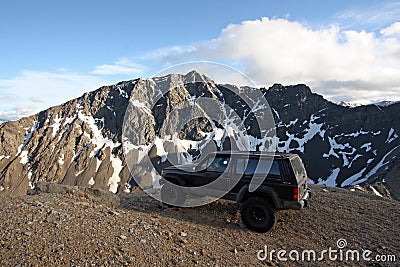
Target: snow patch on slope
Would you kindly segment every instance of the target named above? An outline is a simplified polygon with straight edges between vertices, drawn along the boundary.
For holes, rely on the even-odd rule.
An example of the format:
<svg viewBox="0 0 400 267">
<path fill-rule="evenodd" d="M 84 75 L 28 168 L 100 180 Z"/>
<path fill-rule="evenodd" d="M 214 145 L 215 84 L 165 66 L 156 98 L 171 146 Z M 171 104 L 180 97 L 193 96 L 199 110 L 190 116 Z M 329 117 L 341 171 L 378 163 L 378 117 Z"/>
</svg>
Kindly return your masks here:
<svg viewBox="0 0 400 267">
<path fill-rule="evenodd" d="M 36 187 L 32 184 L 31 179 L 33 174 L 31 170 L 30 169 L 27 175 L 28 181 L 29 181 L 28 183 L 28 187 L 29 185 L 30 189 L 34 189 Z"/>
<path fill-rule="evenodd" d="M 30 131 L 26 133 L 26 137 L 24 143 L 19 146 L 17 154 L 18 155 L 28 143 L 32 137 L 34 132 L 38 129 L 39 125 L 40 124 L 36 121 L 35 121 Z"/>
<path fill-rule="evenodd" d="M 369 186 L 369 187 L 375 195 L 380 196 L 378 197 L 383 197 L 373 186 Z"/>
<path fill-rule="evenodd" d="M 362 176 L 366 169 L 366 167 L 362 169 L 362 170 L 355 174 L 350 177 L 343 182 L 341 186 L 355 185 L 360 183 L 361 182 L 357 181 L 361 176 L 362 178 Z"/>
<path fill-rule="evenodd" d="M 111 159 L 111 163 L 114 171 L 113 170 L 113 174 L 109 179 L 108 186 L 109 184 L 109 191 L 114 192 L 112 193 L 117 193 L 118 187 L 118 185 L 121 180 L 120 176 L 119 175 L 122 170 L 123 166 L 123 164 L 121 160 L 116 156 L 112 155 L 110 159 Z"/>
<path fill-rule="evenodd" d="M 400 145 L 399 145 L 390 150 L 372 170 L 367 174 L 366 174 L 364 178 L 359 181 L 359 183 L 361 183 L 367 180 L 372 176 L 381 168 L 390 162 L 385 162 L 386 159 L 394 150 L 399 148 L 400 146 Z"/>
<path fill-rule="evenodd" d="M 0 155 L 0 162 L 3 158 L 7 159 L 11 158 L 9 157 L 11 156 Z"/>
<path fill-rule="evenodd" d="M 75 116 L 67 117 L 64 121 L 63 127 L 65 127 L 65 126 L 70 124 L 74 122 L 78 117 L 78 116 L 79 112 L 78 114 L 73 115 Z"/>
<path fill-rule="evenodd" d="M 343 135 L 343 136 L 348 137 L 358 137 L 360 135 L 366 135 L 370 133 L 370 132 L 365 131 L 361 130 L 354 133 L 344 134 Z"/>
<path fill-rule="evenodd" d="M 363 144 L 360 148 L 364 148 L 366 152 L 372 151 L 371 150 L 372 148 L 371 147 L 372 143 L 371 142 Z"/>
<path fill-rule="evenodd" d="M 336 178 L 337 178 L 340 171 L 340 168 L 335 168 L 337 169 L 332 170 L 330 175 L 325 181 L 319 180 L 318 183 L 321 184 L 334 187 L 336 186 Z"/>
<path fill-rule="evenodd" d="M 399 137 L 398 136 L 397 134 L 396 134 L 394 129 L 392 128 L 391 128 L 388 134 L 388 136 L 385 142 L 386 143 L 390 143 Z"/>
<path fill-rule="evenodd" d="M 64 153 L 62 153 L 58 160 L 59 165 L 63 165 L 64 163 Z"/>
<path fill-rule="evenodd" d="M 122 89 L 121 88 L 118 84 L 117 88 L 119 91 L 120 96 L 121 96 L 127 99 L 129 98 L 128 93 Z"/>
<path fill-rule="evenodd" d="M 77 177 L 85 171 L 83 170 L 79 171 L 79 172 L 75 174 L 75 177 Z"/>
<path fill-rule="evenodd" d="M 96 159 L 96 174 L 99 169 L 102 162 L 102 161 L 97 158 Z"/>
<path fill-rule="evenodd" d="M 20 154 L 20 159 L 21 157 L 20 163 L 25 165 L 26 164 L 29 162 L 28 153 L 28 151 L 22 151 Z"/>
<path fill-rule="evenodd" d="M 278 152 L 288 152 L 292 150 L 297 150 L 303 153 L 304 153 L 304 150 L 305 144 L 312 140 L 316 135 L 320 135 L 320 136 L 324 141 L 324 138 L 326 130 L 322 130 L 322 128 L 324 124 L 322 123 L 319 124 L 314 121 L 319 118 L 321 118 L 315 115 L 312 115 L 309 122 L 307 131 L 306 132 L 302 138 L 300 138 L 286 131 L 286 135 L 288 139 L 285 141 L 281 141 L 280 143 L 281 145 L 277 148 Z M 294 141 L 298 143 L 298 147 L 290 148 L 290 143 L 291 145 L 292 141 Z M 284 125 L 284 126 L 288 127 L 293 125 L 297 123 L 297 119 L 293 121 L 291 121 L 289 125 Z"/>
<path fill-rule="evenodd" d="M 111 152 L 115 148 L 121 146 L 121 143 L 117 142 L 114 143 L 113 140 L 103 136 L 102 131 L 104 127 L 104 118 L 98 119 L 93 118 L 92 116 L 88 116 L 79 111 L 77 117 L 84 122 L 88 124 L 88 125 L 91 130 L 93 138 L 88 132 L 83 134 L 90 139 L 92 144 L 96 146 L 90 154 L 90 158 L 96 156 L 98 152 L 102 149 L 109 147 Z M 118 157 L 111 154 L 110 159 L 114 170 L 113 174 L 109 179 L 108 186 L 109 184 L 109 191 L 116 193 L 118 188 L 118 184 L 121 180 L 119 175 L 122 169 L 123 165 L 122 161 Z M 102 127 L 100 130 L 97 126 L 96 121 L 100 121 L 102 123 Z M 96 172 L 100 166 L 101 161 L 97 159 Z"/>
<path fill-rule="evenodd" d="M 60 118 L 59 119 L 58 114 L 54 120 L 54 124 L 53 124 L 49 127 L 52 127 L 53 130 L 52 135 L 53 139 L 56 136 L 60 128 L 61 124 L 62 118 Z"/>
<path fill-rule="evenodd" d="M 351 168 L 352 164 L 359 158 L 363 157 L 363 155 L 359 154 L 357 154 L 351 161 L 349 165 L 348 164 L 348 168 Z"/>
<path fill-rule="evenodd" d="M 84 135 L 90 139 L 92 144 L 96 146 L 94 150 L 91 152 L 90 157 L 96 156 L 100 149 L 102 149 L 108 147 L 112 150 L 117 147 L 121 146 L 121 143 L 118 142 L 116 143 L 109 139 L 104 137 L 101 131 L 103 129 L 104 125 L 104 118 L 100 119 L 96 119 L 103 122 L 103 128 L 99 129 L 96 124 L 96 120 L 92 116 L 88 116 L 84 115 L 81 111 L 78 114 L 79 119 L 88 124 L 91 130 L 93 137 L 89 134 L 85 132 Z"/>
</svg>

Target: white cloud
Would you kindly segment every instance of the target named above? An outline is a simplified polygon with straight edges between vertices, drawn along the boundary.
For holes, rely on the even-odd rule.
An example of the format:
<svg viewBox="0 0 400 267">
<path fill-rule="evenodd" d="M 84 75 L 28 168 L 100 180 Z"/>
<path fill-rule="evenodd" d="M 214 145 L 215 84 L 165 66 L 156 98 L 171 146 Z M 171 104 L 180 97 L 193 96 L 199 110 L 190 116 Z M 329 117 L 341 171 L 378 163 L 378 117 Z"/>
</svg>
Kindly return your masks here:
<svg viewBox="0 0 400 267">
<path fill-rule="evenodd" d="M 394 23 L 388 27 L 381 30 L 380 33 L 385 36 L 398 37 L 400 37 L 400 22 L 396 22 Z"/>
<path fill-rule="evenodd" d="M 0 95 L 0 100 L 9 100 L 12 98 L 10 96 L 4 95 Z"/>
<path fill-rule="evenodd" d="M 39 91 L 41 96 L 52 96 L 72 89 L 73 93 L 81 92 L 86 89 L 91 88 L 104 81 L 95 76 L 89 75 L 70 73 L 59 73 L 24 70 L 21 75 L 7 80 L 0 80 L 0 87 L 4 93 L 5 90 L 17 95 L 34 97 Z"/>
<path fill-rule="evenodd" d="M 0 80 L 0 89 L 3 95 L 2 99 L 8 99 L 8 101 L 2 101 L 0 108 L 0 119 L 13 120 L 25 116 L 32 115 L 37 112 L 52 106 L 57 105 L 81 95 L 85 92 L 96 89 L 100 86 L 111 83 L 92 75 L 85 75 L 65 72 L 59 73 L 32 71 L 25 70 L 18 76 L 11 79 L 7 79 Z M 31 106 L 32 102 L 37 105 Z"/>
<path fill-rule="evenodd" d="M 198 51 L 199 47 L 200 44 L 196 45 L 178 46 L 173 46 L 161 48 L 151 51 L 142 56 L 141 59 L 150 60 L 157 60 L 161 59 L 165 60 L 169 58 L 170 58 L 174 61 L 176 56 L 179 56 L 183 54 L 196 53 L 194 52 Z"/>
<path fill-rule="evenodd" d="M 30 97 L 30 100 L 35 103 L 42 103 L 45 101 L 43 99 L 36 97 Z"/>
<path fill-rule="evenodd" d="M 337 25 L 332 25 L 328 28 L 320 29 L 311 29 L 298 22 L 289 21 L 285 19 L 274 19 L 262 18 L 261 20 L 245 21 L 240 24 L 232 24 L 222 30 L 221 34 L 218 38 L 189 49 L 185 46 L 181 49 L 175 48 L 170 54 L 166 53 L 160 58 L 160 62 L 188 59 L 204 59 L 231 62 L 239 62 L 245 73 L 261 85 L 269 85 L 277 82 L 285 84 L 305 83 L 313 87 L 314 91 L 328 95 L 332 99 L 366 103 L 383 99 L 399 99 L 400 93 L 400 37 L 393 37 L 393 33 L 397 31 L 398 25 L 394 24 L 386 29 L 382 29 L 383 35 L 378 36 L 374 32 L 343 30 Z"/>
<path fill-rule="evenodd" d="M 132 62 L 126 59 L 122 59 L 112 64 L 105 64 L 97 66 L 95 68 L 91 73 L 91 74 L 102 75 L 138 75 L 142 74 L 144 71 L 144 67 L 138 64 Z"/>
<path fill-rule="evenodd" d="M 17 106 L 13 108 L 10 110 L 0 110 L 0 121 L 7 121 L 16 120 L 22 117 L 29 116 L 35 113 L 36 109 L 36 107 L 34 106 L 26 105 L 17 105 Z"/>
<path fill-rule="evenodd" d="M 80 96 L 84 93 L 98 88 L 104 85 L 111 84 L 118 82 L 122 79 L 132 79 L 132 75 L 136 75 L 140 73 L 144 70 L 143 66 L 133 63 L 127 59 L 121 59 L 113 65 L 106 65 L 97 66 L 91 73 L 74 73 L 64 68 L 60 68 L 55 72 L 24 70 L 17 76 L 10 79 L 4 79 L 0 80 L 0 89 L 1 93 L 0 98 L 1 103 L 0 110 L 0 119 L 13 120 L 21 117 L 30 115 L 50 107 Z M 36 105 L 32 106 L 32 102 Z"/>
</svg>

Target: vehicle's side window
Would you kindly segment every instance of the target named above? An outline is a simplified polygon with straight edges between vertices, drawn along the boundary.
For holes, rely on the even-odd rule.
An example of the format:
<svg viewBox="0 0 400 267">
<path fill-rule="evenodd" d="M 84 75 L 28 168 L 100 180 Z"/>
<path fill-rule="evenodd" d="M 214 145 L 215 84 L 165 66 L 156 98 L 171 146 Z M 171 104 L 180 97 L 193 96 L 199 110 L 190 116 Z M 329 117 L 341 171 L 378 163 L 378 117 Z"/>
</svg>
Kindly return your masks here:
<svg viewBox="0 0 400 267">
<path fill-rule="evenodd" d="M 266 175 L 268 172 L 268 167 L 270 167 L 271 163 L 271 161 L 263 160 L 259 160 L 258 163 L 258 165 L 255 171 L 255 175 L 256 174 Z"/>
<path fill-rule="evenodd" d="M 229 158 L 223 157 L 215 157 L 213 161 L 211 163 L 207 168 L 207 171 L 218 172 L 224 172 L 227 167 L 229 162 Z"/>
<path fill-rule="evenodd" d="M 279 165 L 277 161 L 274 161 L 271 166 L 269 173 L 269 176 L 272 178 L 281 178 L 280 172 Z"/>
<path fill-rule="evenodd" d="M 278 162 L 274 161 L 273 161 L 271 165 L 271 161 L 265 160 L 250 159 L 247 166 L 245 173 L 246 175 L 250 175 L 254 174 L 259 175 L 267 175 L 268 173 L 268 177 L 273 178 L 280 178 L 280 171 Z M 268 172 L 268 167 L 270 167 L 269 171 Z"/>
<path fill-rule="evenodd" d="M 211 159 L 209 158 L 205 160 L 198 166 L 199 171 L 200 170 L 205 170 L 209 164 Z"/>
<path fill-rule="evenodd" d="M 247 164 L 246 164 L 248 160 L 243 158 L 238 158 L 236 162 L 236 166 L 235 171 L 236 174 L 243 174 L 245 170 L 245 168 Z"/>
<path fill-rule="evenodd" d="M 257 173 L 258 170 L 256 170 L 258 162 L 258 160 L 254 159 L 249 159 L 246 169 L 245 174 L 247 175 L 251 175 Z"/>
</svg>

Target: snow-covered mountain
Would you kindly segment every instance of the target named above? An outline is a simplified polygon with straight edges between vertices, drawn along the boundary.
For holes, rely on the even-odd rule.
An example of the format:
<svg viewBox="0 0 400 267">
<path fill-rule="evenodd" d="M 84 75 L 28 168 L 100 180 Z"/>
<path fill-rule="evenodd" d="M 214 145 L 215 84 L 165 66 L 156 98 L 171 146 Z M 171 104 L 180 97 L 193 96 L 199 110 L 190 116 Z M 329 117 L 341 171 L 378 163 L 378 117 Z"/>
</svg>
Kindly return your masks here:
<svg viewBox="0 0 400 267">
<path fill-rule="evenodd" d="M 226 131 L 222 125 L 213 126 L 201 119 L 190 122 L 177 134 L 178 138 L 162 139 L 157 137 L 164 131 L 167 116 L 175 109 L 179 109 L 182 103 L 192 103 L 201 96 L 219 101 L 237 112 L 244 122 L 247 134 L 257 143 L 254 148 L 259 149 L 267 149 L 268 143 L 259 144 L 262 141 L 276 144 L 278 152 L 293 152 L 301 155 L 312 181 L 335 186 L 343 186 L 366 183 L 384 182 L 393 195 L 400 196 L 399 174 L 400 164 L 400 141 L 398 134 L 400 119 L 400 103 L 384 106 L 373 105 L 353 107 L 346 107 L 329 102 L 319 95 L 315 94 L 305 85 L 284 86 L 276 84 L 269 88 L 260 88 L 261 93 L 270 105 L 275 122 L 276 138 L 263 138 L 263 134 L 254 126 L 247 106 L 224 85 L 216 84 L 206 77 L 194 72 L 184 75 L 169 75 L 164 77 L 126 81 L 110 86 L 105 86 L 61 105 L 50 108 L 33 116 L 0 125 L 0 194 L 5 195 L 25 194 L 27 190 L 39 181 L 44 181 L 106 189 L 115 192 L 128 190 L 132 182 L 130 173 L 125 162 L 122 141 L 124 116 L 129 103 L 134 103 L 137 109 L 130 117 L 132 125 L 141 125 L 134 130 L 137 137 L 153 149 L 149 152 L 160 168 L 169 162 L 163 161 L 163 146 L 172 145 L 179 147 L 179 151 L 190 160 L 199 152 L 196 144 L 210 138 L 221 149 L 230 149 L 233 145 L 225 140 L 228 136 L 233 137 L 239 133 Z M 149 95 L 159 94 L 158 87 L 167 89 L 168 93 L 160 96 L 157 103 L 150 105 L 146 100 Z M 251 92 L 252 88 L 241 88 L 242 92 Z M 181 119 L 178 111 L 175 121 Z"/>
<path fill-rule="evenodd" d="M 395 104 L 400 103 L 400 101 L 380 101 L 373 104 L 383 107 L 385 107 Z"/>
<path fill-rule="evenodd" d="M 372 102 L 371 105 L 376 105 L 382 107 L 386 107 L 395 104 L 400 103 L 400 101 L 378 101 L 376 102 Z M 354 107 L 363 106 L 363 104 L 357 103 L 353 103 L 342 101 L 337 104 L 346 107 Z"/>
<path fill-rule="evenodd" d="M 342 101 L 338 103 L 337 104 L 341 106 L 354 108 L 355 107 L 362 106 L 362 104 L 357 103 L 353 103 Z"/>
</svg>

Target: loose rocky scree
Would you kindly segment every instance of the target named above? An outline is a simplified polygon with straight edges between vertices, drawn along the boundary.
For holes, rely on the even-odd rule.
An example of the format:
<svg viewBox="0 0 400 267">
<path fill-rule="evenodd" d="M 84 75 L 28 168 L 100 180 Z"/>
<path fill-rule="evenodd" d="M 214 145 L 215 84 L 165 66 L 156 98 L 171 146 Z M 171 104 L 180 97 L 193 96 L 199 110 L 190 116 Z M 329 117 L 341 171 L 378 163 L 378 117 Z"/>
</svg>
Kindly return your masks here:
<svg viewBox="0 0 400 267">
<path fill-rule="evenodd" d="M 286 266 L 284 262 L 279 262 L 275 256 L 272 261 L 259 261 L 256 253 L 267 245 L 269 249 L 302 250 L 306 249 L 320 251 L 329 247 L 336 248 L 336 241 L 341 238 L 346 239 L 348 249 L 369 249 L 375 254 L 395 254 L 398 262 L 391 265 L 399 264 L 400 227 L 398 221 L 400 214 L 400 202 L 342 189 L 318 186 L 313 186 L 313 195 L 310 206 L 300 211 L 282 211 L 278 213 L 279 219 L 272 231 L 264 234 L 255 233 L 241 227 L 239 221 L 240 216 L 238 204 L 221 200 L 202 207 L 192 208 L 167 208 L 138 189 L 128 194 L 119 195 L 121 203 L 118 208 L 93 198 L 90 192 L 85 194 L 83 189 L 55 192 L 15 197 L 0 197 L 0 266 Z M 363 262 L 289 262 L 290 266 L 381 266 Z"/>
</svg>

